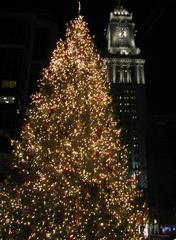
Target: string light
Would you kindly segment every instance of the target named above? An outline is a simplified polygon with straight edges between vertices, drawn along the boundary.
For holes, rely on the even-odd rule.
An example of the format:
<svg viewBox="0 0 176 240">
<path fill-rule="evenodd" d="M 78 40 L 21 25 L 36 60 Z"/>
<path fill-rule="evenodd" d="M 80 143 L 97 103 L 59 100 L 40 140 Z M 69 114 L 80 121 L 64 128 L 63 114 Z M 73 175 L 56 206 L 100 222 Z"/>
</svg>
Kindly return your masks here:
<svg viewBox="0 0 176 240">
<path fill-rule="evenodd" d="M 144 238 L 138 233 L 138 218 L 143 215 L 143 208 L 138 206 L 135 201 L 141 196 L 141 192 L 137 190 L 137 179 L 130 177 L 128 166 L 128 154 L 125 146 L 120 144 L 120 131 L 116 123 L 113 119 L 112 106 L 112 100 L 108 93 L 110 88 L 105 82 L 106 76 L 106 71 L 103 66 L 103 61 L 97 52 L 85 21 L 81 15 L 67 27 L 65 42 L 61 40 L 57 43 L 57 47 L 53 52 L 49 66 L 43 70 L 42 78 L 39 82 L 39 91 L 31 97 L 31 111 L 22 130 L 20 141 L 13 141 L 14 149 L 14 167 L 18 172 L 21 182 L 17 184 L 11 179 L 1 187 L 0 196 L 0 239 L 25 239 L 34 240 L 38 239 L 63 240 L 108 240 L 112 239 L 129 240 L 139 240 Z"/>
</svg>

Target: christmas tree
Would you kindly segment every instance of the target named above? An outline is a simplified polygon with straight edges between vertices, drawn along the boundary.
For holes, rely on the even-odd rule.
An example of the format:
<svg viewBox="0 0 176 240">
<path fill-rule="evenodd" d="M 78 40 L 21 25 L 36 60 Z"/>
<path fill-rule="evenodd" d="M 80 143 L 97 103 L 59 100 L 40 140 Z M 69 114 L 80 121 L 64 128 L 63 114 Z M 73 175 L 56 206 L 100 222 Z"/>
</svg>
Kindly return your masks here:
<svg viewBox="0 0 176 240">
<path fill-rule="evenodd" d="M 129 175 L 128 162 L 128 156 L 126 147 L 120 144 L 120 130 L 113 118 L 112 101 L 109 95 L 109 86 L 105 85 L 106 71 L 103 65 L 103 61 L 97 52 L 85 21 L 81 15 L 67 26 L 66 37 L 64 41 L 60 40 L 53 52 L 49 66 L 43 70 L 42 78 L 39 82 L 39 91 L 32 96 L 30 113 L 22 127 L 21 140 L 13 142 L 14 148 L 14 158 L 13 169 L 18 175 L 18 184 L 12 177 L 1 186 L 0 199 L 0 239 L 17 240 L 27 239 L 76 240 L 136 240 L 143 239 L 138 232 L 138 220 L 142 213 L 137 201 L 141 194 L 137 188 L 137 180 Z"/>
</svg>

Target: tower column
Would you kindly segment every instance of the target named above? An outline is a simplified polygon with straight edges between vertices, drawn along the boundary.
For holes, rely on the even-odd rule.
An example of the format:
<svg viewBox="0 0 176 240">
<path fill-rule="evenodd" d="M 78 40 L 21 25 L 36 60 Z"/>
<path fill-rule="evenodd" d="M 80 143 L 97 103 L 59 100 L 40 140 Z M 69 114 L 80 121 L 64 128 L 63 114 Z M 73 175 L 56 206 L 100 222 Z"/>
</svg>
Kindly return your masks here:
<svg viewBox="0 0 176 240">
<path fill-rule="evenodd" d="M 130 83 L 131 82 L 131 78 L 130 67 L 128 65 L 127 70 L 127 83 Z"/>
<path fill-rule="evenodd" d="M 142 84 L 145 84 L 145 79 L 144 70 L 144 66 L 141 66 L 141 72 Z"/>
<path fill-rule="evenodd" d="M 120 66 L 120 83 L 123 83 L 124 77 L 124 72 L 122 66 Z"/>
<path fill-rule="evenodd" d="M 138 84 L 140 84 L 140 69 L 138 64 L 136 67 L 136 79 Z"/>
<path fill-rule="evenodd" d="M 114 62 L 113 67 L 113 80 L 112 78 L 114 84 L 115 82 L 116 84 L 116 64 Z"/>
</svg>

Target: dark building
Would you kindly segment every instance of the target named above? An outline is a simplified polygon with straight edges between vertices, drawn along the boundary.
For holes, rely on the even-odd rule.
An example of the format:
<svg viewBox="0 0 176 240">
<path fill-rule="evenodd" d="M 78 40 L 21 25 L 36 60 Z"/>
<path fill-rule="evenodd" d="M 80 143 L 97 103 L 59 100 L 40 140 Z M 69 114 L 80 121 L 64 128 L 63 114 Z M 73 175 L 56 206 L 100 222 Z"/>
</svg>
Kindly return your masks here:
<svg viewBox="0 0 176 240">
<path fill-rule="evenodd" d="M 53 48 L 55 47 L 57 37 L 56 35 L 57 31 L 56 24 L 49 15 L 45 14 L 10 13 L 0 13 L 0 181 L 3 181 L 10 172 L 11 154 L 12 150 L 10 140 L 18 137 L 23 120 L 27 112 L 30 96 L 33 92 L 37 90 L 37 80 L 40 79 L 42 68 L 46 66 Z"/>
<path fill-rule="evenodd" d="M 56 42 L 56 25 L 50 16 L 45 14 L 12 13 L 0 13 L 0 117 L 0 137 L 13 138 L 17 136 L 21 123 L 24 118 L 29 101 L 29 97 L 36 89 L 37 83 L 37 79 L 39 79 L 42 68 L 46 66 L 51 52 Z"/>
<path fill-rule="evenodd" d="M 141 56 L 140 49 L 135 46 L 135 32 L 132 14 L 127 11 L 122 2 L 123 1 L 117 0 L 114 9 L 110 14 L 110 19 L 107 32 L 108 50 L 107 58 L 105 59 L 108 71 L 108 79 L 112 84 L 112 92 L 115 112 L 119 119 L 119 124 L 122 129 L 122 143 L 127 144 L 128 146 L 130 162 L 130 166 L 133 173 L 142 169 L 143 175 L 141 179 L 141 186 L 145 188 L 147 184 L 146 171 L 146 161 L 145 138 L 146 105 L 145 88 L 144 65 L 145 61 Z"/>
<path fill-rule="evenodd" d="M 157 115 L 152 117 L 151 122 L 151 126 L 148 132 L 147 137 L 147 153 L 148 165 L 147 163 L 148 170 L 149 198 L 151 217 L 152 219 L 156 219 L 159 221 L 160 225 L 165 224 L 176 224 L 176 190 L 175 186 L 176 180 L 176 121 L 176 115 Z"/>
</svg>

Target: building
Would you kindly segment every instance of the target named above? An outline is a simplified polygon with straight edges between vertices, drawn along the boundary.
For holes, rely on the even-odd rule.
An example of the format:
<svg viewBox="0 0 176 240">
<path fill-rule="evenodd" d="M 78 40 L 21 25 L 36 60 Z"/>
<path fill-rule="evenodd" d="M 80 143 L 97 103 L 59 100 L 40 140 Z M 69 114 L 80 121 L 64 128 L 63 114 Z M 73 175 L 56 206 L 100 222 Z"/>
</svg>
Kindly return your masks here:
<svg viewBox="0 0 176 240">
<path fill-rule="evenodd" d="M 176 190 L 175 186 L 176 180 L 176 136 L 176 115 L 155 115 L 151 117 L 150 129 L 147 134 L 146 142 L 147 150 L 147 156 L 148 162 L 147 166 L 148 170 L 148 181 L 149 201 L 150 207 L 151 219 L 156 219 L 162 227 L 163 231 L 167 231 L 167 227 L 170 228 L 172 224 L 176 224 Z"/>
<path fill-rule="evenodd" d="M 42 69 L 47 65 L 52 50 L 55 46 L 57 37 L 56 35 L 57 31 L 56 24 L 48 14 L 11 13 L 0 13 L 0 181 L 3 181 L 9 173 L 10 169 L 12 148 L 10 140 L 18 137 L 25 116 L 27 112 L 27 108 L 29 104 L 30 95 L 37 90 L 37 80 L 40 79 Z"/>
<path fill-rule="evenodd" d="M 57 32 L 56 25 L 52 19 L 48 14 L 13 13 L 0 13 L 0 117 L 0 137 L 10 138 L 14 138 L 18 135 L 18 131 L 24 118 L 29 101 L 29 97 L 36 89 L 37 83 L 37 79 L 39 79 L 42 68 L 48 64 L 48 60 L 56 42 L 56 34 Z"/>
<path fill-rule="evenodd" d="M 144 67 L 145 61 L 141 56 L 140 49 L 135 46 L 135 26 L 132 14 L 127 11 L 122 1 L 116 0 L 115 6 L 113 10 L 110 14 L 110 18 L 107 31 L 108 52 L 105 60 L 108 72 L 108 81 L 110 81 L 112 86 L 112 94 L 113 98 L 115 115 L 118 116 L 120 126 L 122 130 L 121 142 L 128 145 L 130 165 L 132 173 L 142 169 L 143 175 L 141 179 L 141 186 L 145 188 L 147 183 L 146 172 L 146 161 L 145 138 L 146 105 L 145 90 L 145 84 Z"/>
</svg>

